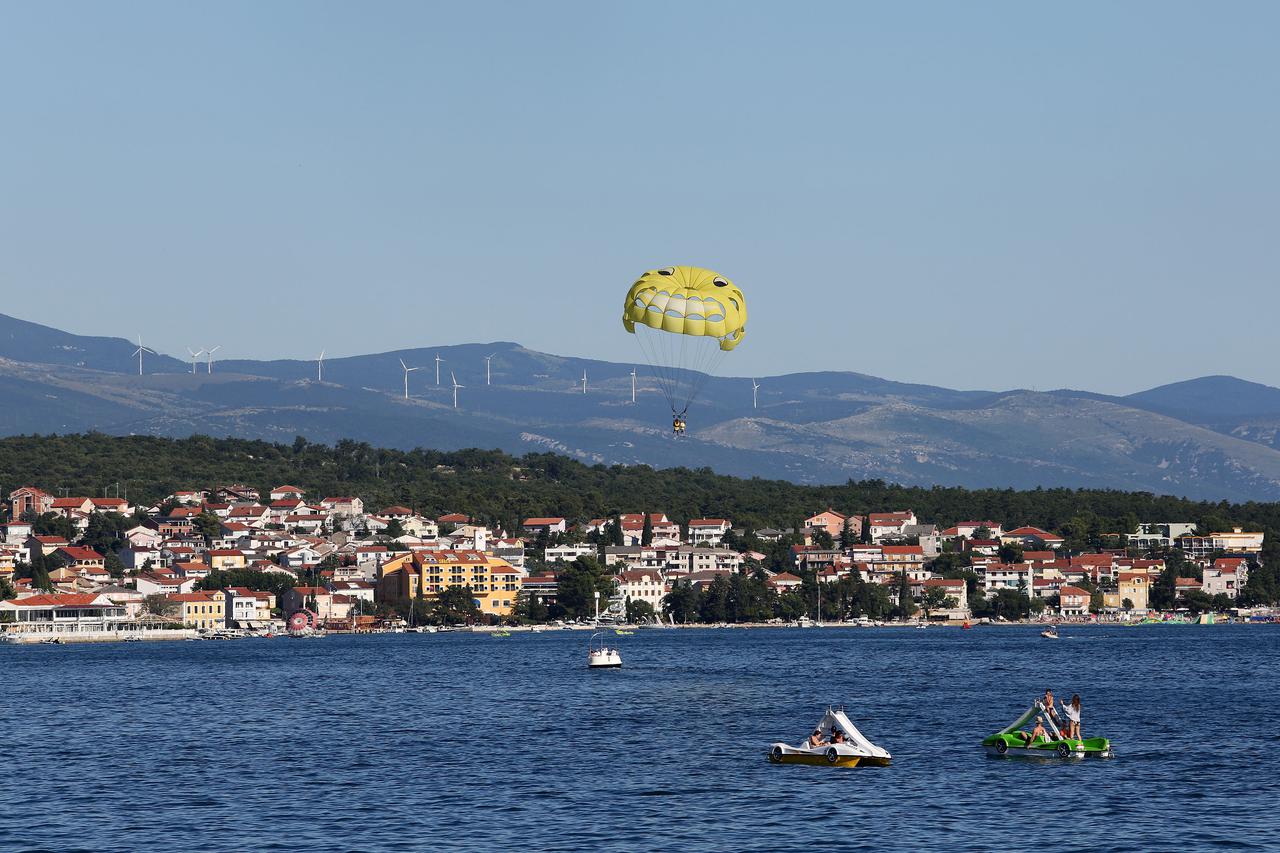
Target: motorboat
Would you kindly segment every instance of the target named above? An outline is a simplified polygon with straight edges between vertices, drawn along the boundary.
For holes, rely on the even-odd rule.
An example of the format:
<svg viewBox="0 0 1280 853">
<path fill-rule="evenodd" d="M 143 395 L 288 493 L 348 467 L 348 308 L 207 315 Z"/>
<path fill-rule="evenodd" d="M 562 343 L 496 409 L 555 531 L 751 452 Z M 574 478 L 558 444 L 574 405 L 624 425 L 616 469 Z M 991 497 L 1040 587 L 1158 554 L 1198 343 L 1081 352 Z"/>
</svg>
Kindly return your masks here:
<svg viewBox="0 0 1280 853">
<path fill-rule="evenodd" d="M 593 634 L 589 642 L 588 655 L 588 668 L 619 668 L 623 665 L 620 652 L 617 648 L 608 646 L 603 638 L 604 634 L 600 632 Z"/>
<path fill-rule="evenodd" d="M 1059 635 L 1057 626 L 1051 626 L 1040 633 L 1041 638 L 1054 639 L 1059 639 Z"/>
<path fill-rule="evenodd" d="M 615 629 L 615 634 L 619 636 L 629 636 L 634 634 L 634 630 L 620 629 Z"/>
<path fill-rule="evenodd" d="M 1100 737 L 1078 740 L 1066 738 L 1057 727 L 1052 716 L 1047 712 L 1043 703 L 1038 699 L 1027 711 L 1007 727 L 983 740 L 982 744 L 988 755 L 998 757 L 1021 757 L 1051 759 L 1070 759 L 1088 757 L 1111 758 L 1112 752 L 1109 739 Z M 1043 715 L 1043 720 L 1048 736 L 1039 736 L 1032 742 L 1029 734 L 1020 730 L 1038 715 Z"/>
<path fill-rule="evenodd" d="M 849 719 L 843 706 L 829 707 L 816 728 L 826 738 L 835 730 L 843 735 L 843 743 L 823 743 L 817 746 L 809 746 L 807 742 L 800 746 L 793 746 L 780 742 L 771 745 L 767 754 L 771 763 L 843 767 L 876 766 L 889 766 L 892 757 L 887 750 L 870 742 Z"/>
<path fill-rule="evenodd" d="M 511 636 L 511 632 L 505 629 L 492 632 L 491 636 L 497 638 L 506 638 Z"/>
</svg>

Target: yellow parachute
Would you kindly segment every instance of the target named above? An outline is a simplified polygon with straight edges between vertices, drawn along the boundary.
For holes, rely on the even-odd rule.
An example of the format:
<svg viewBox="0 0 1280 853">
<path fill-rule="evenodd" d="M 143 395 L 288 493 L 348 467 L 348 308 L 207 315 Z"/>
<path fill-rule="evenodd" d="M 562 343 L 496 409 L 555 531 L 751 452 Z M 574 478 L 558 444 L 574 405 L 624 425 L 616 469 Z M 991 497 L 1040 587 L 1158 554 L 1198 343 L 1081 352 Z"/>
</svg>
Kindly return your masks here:
<svg viewBox="0 0 1280 853">
<path fill-rule="evenodd" d="M 747 313 L 744 295 L 730 280 L 710 270 L 689 266 L 673 266 L 645 272 L 629 289 L 624 305 L 623 324 L 628 332 L 635 334 L 674 415 L 683 415 L 725 353 L 734 349 L 744 338 Z"/>
</svg>

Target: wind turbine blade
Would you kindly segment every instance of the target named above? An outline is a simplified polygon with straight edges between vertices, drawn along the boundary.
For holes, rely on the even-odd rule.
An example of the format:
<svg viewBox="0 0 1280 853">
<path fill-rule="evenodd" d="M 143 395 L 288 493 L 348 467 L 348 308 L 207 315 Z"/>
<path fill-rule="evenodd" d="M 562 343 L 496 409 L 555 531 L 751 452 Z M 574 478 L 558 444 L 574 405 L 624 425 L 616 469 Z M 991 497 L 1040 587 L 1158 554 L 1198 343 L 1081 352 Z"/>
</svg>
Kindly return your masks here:
<svg viewBox="0 0 1280 853">
<path fill-rule="evenodd" d="M 215 352 L 221 348 L 221 345 L 218 345 L 209 350 L 207 350 L 207 354 L 211 355 L 214 351 Z"/>
<path fill-rule="evenodd" d="M 403 360 L 404 359 L 398 359 L 403 369 L 407 370 L 409 369 Z"/>
</svg>

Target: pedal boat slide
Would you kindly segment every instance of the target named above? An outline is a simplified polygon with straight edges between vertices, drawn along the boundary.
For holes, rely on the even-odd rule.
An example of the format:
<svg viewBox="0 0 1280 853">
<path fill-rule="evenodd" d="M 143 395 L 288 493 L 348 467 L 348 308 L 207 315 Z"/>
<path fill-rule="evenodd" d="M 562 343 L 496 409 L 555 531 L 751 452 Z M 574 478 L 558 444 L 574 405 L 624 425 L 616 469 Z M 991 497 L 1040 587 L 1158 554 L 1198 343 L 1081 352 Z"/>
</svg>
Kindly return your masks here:
<svg viewBox="0 0 1280 853">
<path fill-rule="evenodd" d="M 845 743 L 828 744 L 812 747 L 806 745 L 794 746 L 779 742 L 772 744 L 767 753 L 771 764 L 796 764 L 835 767 L 888 766 L 891 761 L 891 753 L 869 741 L 848 718 L 842 706 L 828 709 L 816 728 L 825 735 L 834 727 L 844 734 Z"/>
</svg>

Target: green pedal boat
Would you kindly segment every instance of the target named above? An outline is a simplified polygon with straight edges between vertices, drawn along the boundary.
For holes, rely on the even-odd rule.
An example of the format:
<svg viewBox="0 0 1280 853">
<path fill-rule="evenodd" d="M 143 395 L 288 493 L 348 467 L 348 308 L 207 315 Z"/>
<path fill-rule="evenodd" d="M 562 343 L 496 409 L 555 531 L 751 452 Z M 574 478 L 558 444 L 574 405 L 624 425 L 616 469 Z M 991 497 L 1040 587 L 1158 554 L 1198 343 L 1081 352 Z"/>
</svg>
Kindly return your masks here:
<svg viewBox="0 0 1280 853">
<path fill-rule="evenodd" d="M 1018 757 L 1052 759 L 1070 759 L 1088 757 L 1108 758 L 1113 754 L 1109 739 L 1097 737 L 1080 740 L 1069 739 L 1063 736 L 1041 702 L 1037 700 L 1030 709 L 1003 730 L 984 739 L 982 743 L 988 755 L 996 757 Z M 1022 731 L 1037 715 L 1042 715 L 1045 734 L 1032 738 L 1030 734 Z"/>
</svg>

